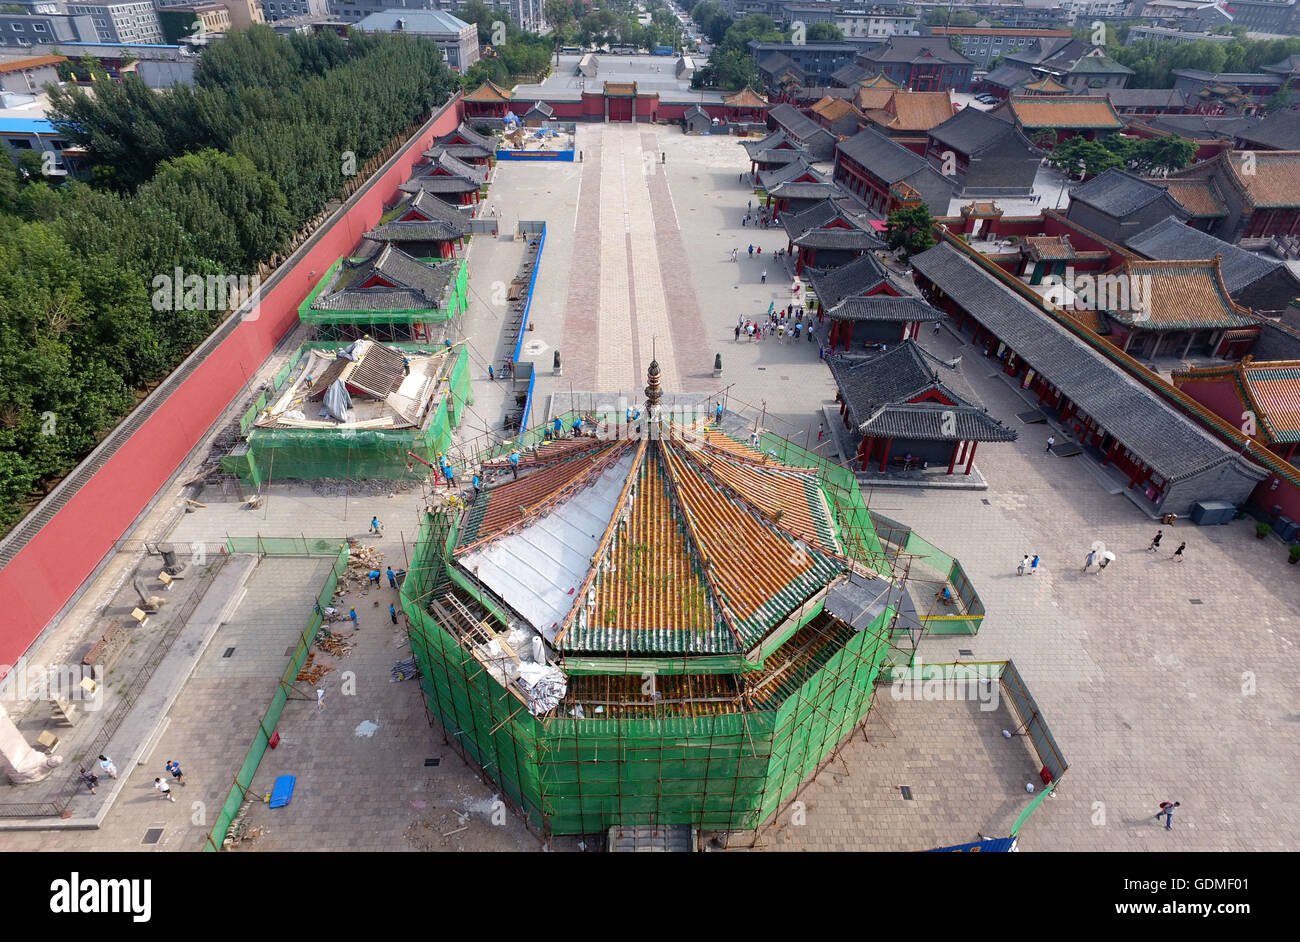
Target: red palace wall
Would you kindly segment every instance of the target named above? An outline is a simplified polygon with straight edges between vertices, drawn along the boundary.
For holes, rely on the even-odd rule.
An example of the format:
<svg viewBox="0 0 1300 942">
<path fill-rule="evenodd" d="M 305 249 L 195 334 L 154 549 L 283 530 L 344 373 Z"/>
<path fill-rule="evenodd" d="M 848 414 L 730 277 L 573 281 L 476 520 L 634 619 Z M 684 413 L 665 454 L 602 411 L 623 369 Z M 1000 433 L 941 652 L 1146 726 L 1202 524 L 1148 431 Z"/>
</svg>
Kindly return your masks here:
<svg viewBox="0 0 1300 942">
<path fill-rule="evenodd" d="M 258 317 L 243 321 L 22 550 L 0 573 L 0 596 L 6 600 L 6 616 L 0 630 L 0 677 L 6 665 L 13 665 L 86 580 L 234 398 L 280 340 L 297 322 L 297 307 L 319 277 L 339 257 L 350 252 L 380 216 L 434 138 L 448 133 L 460 123 L 463 105 L 458 95 L 398 158 L 353 201 L 345 216 L 336 221 L 264 291 Z"/>
</svg>

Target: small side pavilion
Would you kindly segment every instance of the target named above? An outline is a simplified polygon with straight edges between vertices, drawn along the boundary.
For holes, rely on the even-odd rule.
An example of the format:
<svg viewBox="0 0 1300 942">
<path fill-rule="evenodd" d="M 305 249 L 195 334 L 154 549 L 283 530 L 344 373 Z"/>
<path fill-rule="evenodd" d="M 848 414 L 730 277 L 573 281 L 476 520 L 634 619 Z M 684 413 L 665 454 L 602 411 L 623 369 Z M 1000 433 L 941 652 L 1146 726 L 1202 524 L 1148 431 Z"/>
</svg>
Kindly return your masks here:
<svg viewBox="0 0 1300 942">
<path fill-rule="evenodd" d="M 827 362 L 838 390 L 836 397 L 845 426 L 860 435 L 854 457 L 861 471 L 874 469 L 883 472 L 896 465 L 905 470 L 919 466 L 945 464 L 950 475 L 963 466 L 962 474 L 970 475 L 978 442 L 1013 442 L 1019 434 L 953 390 L 952 385 L 962 382 L 957 371 L 926 353 L 910 339 L 874 358 L 831 357 Z"/>
</svg>

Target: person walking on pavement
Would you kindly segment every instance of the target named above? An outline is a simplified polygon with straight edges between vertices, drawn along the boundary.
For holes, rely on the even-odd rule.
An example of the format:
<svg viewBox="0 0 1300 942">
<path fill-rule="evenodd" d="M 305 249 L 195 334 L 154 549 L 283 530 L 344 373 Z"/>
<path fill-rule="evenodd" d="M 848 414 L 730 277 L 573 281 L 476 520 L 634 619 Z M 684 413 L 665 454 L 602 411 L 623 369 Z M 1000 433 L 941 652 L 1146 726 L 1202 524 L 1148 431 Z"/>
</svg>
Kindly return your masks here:
<svg viewBox="0 0 1300 942">
<path fill-rule="evenodd" d="M 933 332 L 936 337 L 941 333 L 941 326 L 939 322 L 935 322 Z"/>
<path fill-rule="evenodd" d="M 495 375 L 493 365 L 488 365 L 489 381 L 495 381 Z"/>
<path fill-rule="evenodd" d="M 169 760 L 165 765 L 165 771 L 169 772 L 179 785 L 185 785 L 183 772 L 179 763 L 173 760 Z"/>
<path fill-rule="evenodd" d="M 817 441 L 820 442 L 822 441 L 825 429 L 824 422 L 820 422 L 818 429 L 818 436 Z"/>
<path fill-rule="evenodd" d="M 100 768 L 113 779 L 118 779 L 118 770 L 113 760 L 105 755 L 98 755 Z"/>
<path fill-rule="evenodd" d="M 748 251 L 751 258 L 753 257 L 754 253 L 754 247 L 752 243 L 748 247 Z"/>
<path fill-rule="evenodd" d="M 1158 551 L 1163 535 L 1163 530 L 1158 530 L 1156 535 L 1153 538 L 1148 548 L 1148 552 Z"/>
<path fill-rule="evenodd" d="M 393 604 L 390 603 L 389 608 L 390 617 L 393 625 L 397 625 L 398 621 L 397 616 L 397 612 Z"/>
<path fill-rule="evenodd" d="M 159 791 L 161 796 L 175 803 L 175 799 L 168 784 L 160 778 L 155 778 L 154 788 Z"/>
<path fill-rule="evenodd" d="M 1100 555 L 1098 564 L 1099 568 L 1099 573 L 1106 568 L 1110 561 L 1110 557 L 1104 553 Z"/>
<path fill-rule="evenodd" d="M 381 524 L 376 515 L 372 519 L 370 526 L 370 532 L 377 534 L 381 533 Z"/>
<path fill-rule="evenodd" d="M 398 588 L 395 574 L 391 566 L 386 568 L 386 575 L 390 588 L 394 589 Z"/>
<path fill-rule="evenodd" d="M 741 330 L 741 326 L 737 325 L 734 330 L 735 342 L 738 342 Z"/>
<path fill-rule="evenodd" d="M 1040 557 L 1036 553 L 1032 558 L 1030 565 L 1030 574 L 1035 576 L 1040 563 Z"/>
<path fill-rule="evenodd" d="M 1047 443 L 1046 452 L 1050 453 L 1050 452 L 1056 441 L 1054 436 L 1048 436 Z"/>
<path fill-rule="evenodd" d="M 1023 576 L 1030 564 L 1030 557 L 1026 554 L 1017 567 L 1018 576 L 1019 575 Z"/>
<path fill-rule="evenodd" d="M 97 775 L 89 771 L 83 767 L 80 770 L 79 774 L 81 781 L 87 785 L 91 794 L 95 794 L 97 790 L 97 786 L 99 780 Z"/>
<path fill-rule="evenodd" d="M 1090 550 L 1086 557 L 1082 571 L 1086 572 L 1096 561 L 1097 554 L 1095 550 Z"/>
<path fill-rule="evenodd" d="M 1173 557 L 1174 561 L 1183 561 L 1184 559 L 1183 554 L 1186 546 L 1186 542 L 1181 542 L 1175 551 Z"/>
<path fill-rule="evenodd" d="M 761 283 L 765 284 L 766 280 L 767 273 L 765 269 L 761 273 Z"/>
<path fill-rule="evenodd" d="M 1160 803 L 1160 809 L 1155 816 L 1158 821 L 1163 815 L 1166 820 L 1165 829 L 1169 830 L 1172 829 L 1172 817 L 1174 810 L 1180 806 L 1180 802 L 1171 802 L 1165 801 Z"/>
<path fill-rule="evenodd" d="M 359 629 L 357 613 L 354 606 L 349 608 L 349 617 L 353 624 L 354 630 Z"/>
</svg>

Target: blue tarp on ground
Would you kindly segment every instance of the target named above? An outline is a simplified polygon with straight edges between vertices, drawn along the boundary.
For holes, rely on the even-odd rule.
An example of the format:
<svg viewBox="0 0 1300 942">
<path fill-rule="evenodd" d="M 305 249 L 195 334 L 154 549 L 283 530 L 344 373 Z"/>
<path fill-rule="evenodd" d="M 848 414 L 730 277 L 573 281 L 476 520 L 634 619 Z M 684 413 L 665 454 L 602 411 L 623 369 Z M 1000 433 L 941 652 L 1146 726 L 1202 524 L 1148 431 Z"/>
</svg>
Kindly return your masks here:
<svg viewBox="0 0 1300 942">
<path fill-rule="evenodd" d="M 924 852 L 1009 852 L 1015 849 L 1016 837 L 1007 837 L 1005 838 L 992 838 L 970 843 L 934 848 Z"/>
<path fill-rule="evenodd" d="M 277 778 L 270 797 L 269 808 L 274 809 L 287 805 L 291 800 L 297 777 L 290 775 L 282 775 Z"/>
</svg>

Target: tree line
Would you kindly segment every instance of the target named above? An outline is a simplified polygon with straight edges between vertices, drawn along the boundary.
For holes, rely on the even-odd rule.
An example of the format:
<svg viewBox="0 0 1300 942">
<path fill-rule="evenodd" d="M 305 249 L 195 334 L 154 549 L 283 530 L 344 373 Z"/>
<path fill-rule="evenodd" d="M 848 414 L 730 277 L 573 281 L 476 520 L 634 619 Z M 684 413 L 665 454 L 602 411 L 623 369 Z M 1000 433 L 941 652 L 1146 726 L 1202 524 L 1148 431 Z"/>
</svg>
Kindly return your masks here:
<svg viewBox="0 0 1300 942">
<path fill-rule="evenodd" d="M 203 307 L 177 310 L 153 303 L 157 279 L 174 274 L 227 277 L 254 273 L 261 262 L 286 247 L 300 227 L 339 194 L 348 179 L 404 129 L 447 100 L 456 83 L 434 42 L 416 37 L 354 34 L 345 42 L 332 32 L 284 37 L 257 25 L 207 49 L 196 68 L 194 84 L 157 92 L 129 73 L 119 82 L 96 81 L 93 96 L 74 86 L 51 90 L 52 120 L 62 136 L 88 153 L 90 181 L 62 183 L 0 160 L 0 402 L 0 526 L 20 519 L 28 503 L 73 466 L 155 385 L 206 337 L 227 312 Z"/>
<path fill-rule="evenodd" d="M 1174 69 L 1196 69 L 1211 73 L 1226 72 L 1248 73 L 1259 71 L 1262 66 L 1279 62 L 1294 54 L 1300 54 L 1300 37 L 1270 40 L 1248 40 L 1244 30 L 1220 31 L 1223 35 L 1233 35 L 1232 41 L 1222 42 L 1202 38 L 1186 43 L 1163 42 L 1141 38 L 1130 45 L 1125 45 L 1131 27 L 1141 21 L 1106 26 L 1105 45 L 1107 57 L 1135 71 L 1127 84 L 1131 88 L 1172 88 L 1175 82 Z M 1094 37 L 1091 29 L 1076 29 L 1075 37 L 1091 42 Z"/>
</svg>

